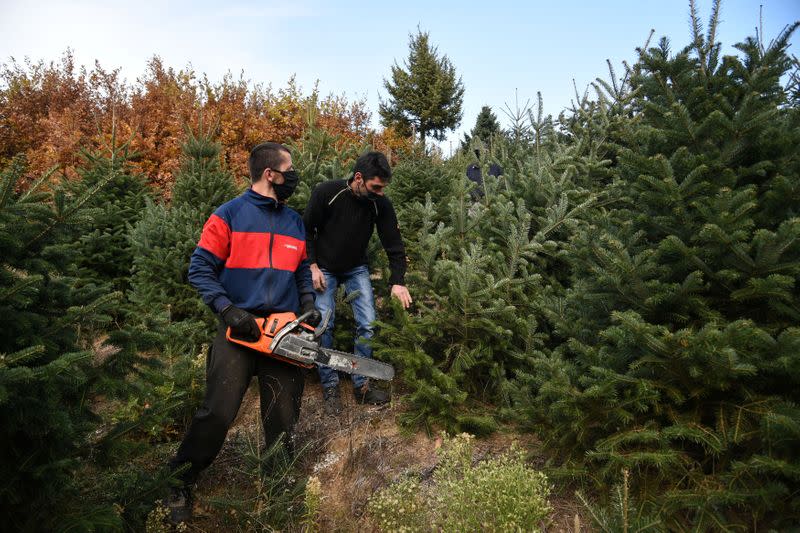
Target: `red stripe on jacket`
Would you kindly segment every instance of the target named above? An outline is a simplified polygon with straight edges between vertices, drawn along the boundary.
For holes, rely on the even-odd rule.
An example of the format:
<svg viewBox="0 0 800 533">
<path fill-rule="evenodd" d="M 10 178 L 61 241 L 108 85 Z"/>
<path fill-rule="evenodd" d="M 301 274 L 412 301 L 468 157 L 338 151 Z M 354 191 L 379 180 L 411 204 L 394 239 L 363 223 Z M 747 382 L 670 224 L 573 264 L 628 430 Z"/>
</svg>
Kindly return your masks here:
<svg viewBox="0 0 800 533">
<path fill-rule="evenodd" d="M 272 267 L 281 270 L 295 271 L 302 260 L 306 258 L 306 244 L 305 240 L 298 239 L 285 235 L 275 234 L 272 253 Z"/>
<path fill-rule="evenodd" d="M 232 232 L 231 237 L 231 252 L 226 264 L 226 268 L 269 268 L 269 250 L 271 234 L 258 232 Z"/>
<path fill-rule="evenodd" d="M 274 268 L 280 270 L 295 271 L 303 259 L 306 259 L 306 244 L 305 240 L 279 234 L 273 234 L 261 232 L 232 232 L 226 222 L 213 213 L 204 226 L 198 246 L 208 251 L 225 262 L 225 268 Z M 270 244 L 272 244 L 272 264 L 270 260 Z"/>
<path fill-rule="evenodd" d="M 198 246 L 206 250 L 223 261 L 228 258 L 230 251 L 231 232 L 227 223 L 220 217 L 213 213 L 204 225 Z"/>
</svg>

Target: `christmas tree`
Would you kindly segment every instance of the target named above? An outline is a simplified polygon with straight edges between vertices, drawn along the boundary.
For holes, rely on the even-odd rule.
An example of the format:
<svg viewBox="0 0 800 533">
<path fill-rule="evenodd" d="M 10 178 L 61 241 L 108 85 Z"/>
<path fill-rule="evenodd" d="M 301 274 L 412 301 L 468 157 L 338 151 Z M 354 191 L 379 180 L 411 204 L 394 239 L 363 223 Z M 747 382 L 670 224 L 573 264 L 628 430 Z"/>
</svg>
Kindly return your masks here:
<svg viewBox="0 0 800 533">
<path fill-rule="evenodd" d="M 102 151 L 87 151 L 82 153 L 83 163 L 78 169 L 80 179 L 70 185 L 73 193 L 79 195 L 83 192 L 94 188 L 101 182 L 105 184 L 88 200 L 86 207 L 96 209 L 90 224 L 82 230 L 76 251 L 80 277 L 97 285 L 110 284 L 109 290 L 115 290 L 126 293 L 130 284 L 130 274 L 133 258 L 127 232 L 139 220 L 149 195 L 142 175 L 131 172 L 128 163 L 131 156 L 128 143 L 116 147 L 115 137 L 112 133 L 112 142 Z"/>
<path fill-rule="evenodd" d="M 171 323 L 188 319 L 211 321 L 211 313 L 187 281 L 189 260 L 198 242 L 203 225 L 216 208 L 237 195 L 237 189 L 230 173 L 222 168 L 220 162 L 220 147 L 207 135 L 190 133 L 183 147 L 183 160 L 173 188 L 171 204 L 149 202 L 140 220 L 133 228 L 130 234 L 133 264 L 131 300 L 141 315 L 167 312 Z"/>
<path fill-rule="evenodd" d="M 476 119 L 475 125 L 470 133 L 465 133 L 464 138 L 461 142 L 461 149 L 465 151 L 469 150 L 473 140 L 477 140 L 485 146 L 490 147 L 495 137 L 502 133 L 501 128 L 496 115 L 492 112 L 491 107 L 484 105 L 481 109 Z"/>
<path fill-rule="evenodd" d="M 5 527 L 14 530 L 51 530 L 70 512 L 81 510 L 102 522 L 114 516 L 111 507 L 91 510 L 79 497 L 73 471 L 80 456 L 81 446 L 92 427 L 93 417 L 85 400 L 90 385 L 100 371 L 95 353 L 89 349 L 94 339 L 91 333 L 110 323 L 109 313 L 121 298 L 119 293 L 105 293 L 68 274 L 76 270 L 75 244 L 81 231 L 98 211 L 89 207 L 98 191 L 112 180 L 113 176 L 100 179 L 78 196 L 71 196 L 65 188 L 53 183 L 48 172 L 23 192 L 16 188 L 25 173 L 25 161 L 17 157 L 0 175 L 0 240 L 4 251 L 0 268 L 0 423 L 3 445 L 0 449 L 0 470 L 4 481 L 0 490 L 0 503 L 4 510 Z"/>
<path fill-rule="evenodd" d="M 800 520 L 798 464 L 800 359 L 800 294 L 797 282 L 800 272 L 798 111 L 779 82 L 791 64 L 785 49 L 794 24 L 768 46 L 753 38 L 737 45 L 741 56 L 720 56 L 720 45 L 714 41 L 719 7 L 716 3 L 706 36 L 702 34 L 693 9 L 694 43 L 673 55 L 666 40 L 644 51 L 631 72 L 631 93 L 615 129 L 609 210 L 598 211 L 591 224 L 582 225 L 565 254 L 571 272 L 565 299 L 552 299 L 548 313 L 555 337 L 566 341 L 534 359 L 531 370 L 519 374 L 516 398 L 527 423 L 541 433 L 568 470 L 607 485 L 619 480 L 622 470 L 631 471 L 632 488 L 643 502 L 657 500 L 670 528 L 783 528 Z"/>
<path fill-rule="evenodd" d="M 607 162 L 584 144 L 567 142 L 543 127 L 539 142 L 548 149 L 537 150 L 534 140 L 512 151 L 511 140 L 498 139 L 493 149 L 498 162 L 509 169 L 502 177 L 487 176 L 484 197 L 473 201 L 463 169 L 468 156 L 462 154 L 439 166 L 431 159 L 401 163 L 396 171 L 399 191 L 404 201 L 397 202 L 399 220 L 406 242 L 410 266 L 407 276 L 417 305 L 410 316 L 397 308 L 393 321 L 384 314 L 375 340 L 376 354 L 394 361 L 410 391 L 408 420 L 480 433 L 491 430 L 495 424 L 485 411 L 487 405 L 508 406 L 512 378 L 529 364 L 533 354 L 542 349 L 549 332 L 542 330 L 544 295 L 563 292 L 565 245 L 588 210 L 599 201 L 599 195 L 577 184 L 593 173 L 606 172 Z"/>
<path fill-rule="evenodd" d="M 316 124 L 316 113 L 313 108 L 309 106 L 306 128 L 302 138 L 288 145 L 292 158 L 293 166 L 300 176 L 300 181 L 294 193 L 288 201 L 290 207 L 302 214 L 308 202 L 311 192 L 317 184 L 327 180 L 348 178 L 351 173 L 352 165 L 360 154 L 368 151 L 366 147 L 339 134 L 332 133 Z"/>
</svg>

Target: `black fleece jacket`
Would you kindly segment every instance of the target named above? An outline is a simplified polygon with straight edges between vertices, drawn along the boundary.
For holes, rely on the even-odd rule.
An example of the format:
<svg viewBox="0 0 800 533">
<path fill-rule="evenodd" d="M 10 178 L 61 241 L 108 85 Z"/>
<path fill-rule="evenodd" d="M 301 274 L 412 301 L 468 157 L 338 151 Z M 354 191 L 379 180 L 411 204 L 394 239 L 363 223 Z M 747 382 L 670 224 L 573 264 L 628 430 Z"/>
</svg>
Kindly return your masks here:
<svg viewBox="0 0 800 533">
<path fill-rule="evenodd" d="M 344 273 L 358 266 L 367 264 L 366 250 L 373 231 L 376 226 L 380 240 L 388 256 L 391 272 L 389 280 L 390 285 L 403 285 L 406 268 L 405 251 L 395 212 L 390 200 L 384 196 L 374 200 L 358 197 L 349 189 L 347 181 L 342 179 L 323 182 L 314 188 L 303 216 L 306 229 L 307 252 L 309 262 L 333 273 Z"/>
</svg>

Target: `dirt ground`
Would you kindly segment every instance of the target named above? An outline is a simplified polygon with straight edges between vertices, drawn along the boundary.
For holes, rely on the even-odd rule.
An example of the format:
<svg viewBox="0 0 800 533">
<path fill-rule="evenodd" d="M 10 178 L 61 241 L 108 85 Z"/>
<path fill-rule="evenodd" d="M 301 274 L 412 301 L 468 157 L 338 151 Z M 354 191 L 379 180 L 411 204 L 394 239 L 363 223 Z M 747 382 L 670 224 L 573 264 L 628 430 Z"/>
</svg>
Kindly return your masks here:
<svg viewBox="0 0 800 533">
<path fill-rule="evenodd" d="M 370 532 L 375 530 L 365 514 L 366 503 L 373 493 L 409 473 L 429 476 L 434 469 L 439 437 L 421 432 L 409 433 L 397 425 L 397 415 L 403 411 L 402 400 L 376 407 L 355 404 L 350 383 L 341 383 L 344 413 L 334 418 L 324 416 L 322 392 L 318 381 L 309 375 L 302 402 L 301 416 L 296 429 L 295 446 L 302 449 L 299 462 L 301 475 L 320 479 L 322 496 L 318 524 L 322 532 Z M 226 512 L 219 504 L 219 499 L 239 497 L 252 490 L 253 479 L 243 469 L 242 447 L 262 441 L 259 417 L 258 391 L 254 381 L 246 394 L 238 416 L 217 459 L 200 477 L 195 492 L 196 500 L 193 520 L 188 526 L 189 531 L 209 533 L 241 530 L 231 511 Z M 533 437 L 500 431 L 475 443 L 477 460 L 505 451 L 515 440 L 527 449 L 536 449 L 537 443 Z M 576 516 L 581 510 L 573 497 L 551 497 L 553 512 L 547 532 L 575 532 Z M 580 530 L 588 531 L 580 515 Z"/>
</svg>

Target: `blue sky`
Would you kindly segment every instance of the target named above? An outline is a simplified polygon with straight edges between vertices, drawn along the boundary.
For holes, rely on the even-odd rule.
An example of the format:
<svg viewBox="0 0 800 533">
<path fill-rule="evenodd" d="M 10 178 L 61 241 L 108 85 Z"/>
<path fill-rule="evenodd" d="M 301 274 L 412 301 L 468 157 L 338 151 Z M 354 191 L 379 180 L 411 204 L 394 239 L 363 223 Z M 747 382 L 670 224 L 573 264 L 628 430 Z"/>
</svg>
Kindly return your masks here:
<svg viewBox="0 0 800 533">
<path fill-rule="evenodd" d="M 556 114 L 574 98 L 573 79 L 581 91 L 598 76 L 607 77 L 606 58 L 618 67 L 623 59 L 631 61 L 653 27 L 657 36 L 668 35 L 675 50 L 689 42 L 688 0 L 638 1 L 630 0 L 586 1 L 570 0 L 521 2 L 501 0 L 470 2 L 408 0 L 390 3 L 348 1 L 296 0 L 292 2 L 258 1 L 108 1 L 0 0 L 0 61 L 7 62 L 10 57 L 55 60 L 70 46 L 79 62 L 92 66 L 96 58 L 106 68 L 121 67 L 123 76 L 132 82 L 143 73 L 148 59 L 157 54 L 171 67 L 182 68 L 190 64 L 198 72 L 219 80 L 228 70 L 237 76 L 243 70 L 247 79 L 280 88 L 292 74 L 307 92 L 318 79 L 321 92 L 344 94 L 351 100 L 365 97 L 377 128 L 379 97 L 387 97 L 382 83 L 394 61 L 401 63 L 407 55 L 409 34 L 419 28 L 430 33 L 432 43 L 451 59 L 466 88 L 462 124 L 449 138 L 455 147 L 464 132 L 470 130 L 482 105 L 490 105 L 505 126 L 508 120 L 501 109 L 519 99 L 520 104 L 542 92 L 545 112 Z M 763 27 L 767 40 L 776 36 L 784 26 L 800 18 L 800 0 L 724 0 L 718 37 L 730 54 L 732 45 L 753 33 L 759 22 L 759 4 L 763 5 Z M 710 13 L 711 0 L 698 0 L 698 9 L 705 24 Z M 790 51 L 800 57 L 800 35 L 794 35 Z M 447 141 L 441 145 L 445 153 L 450 149 Z"/>
</svg>

